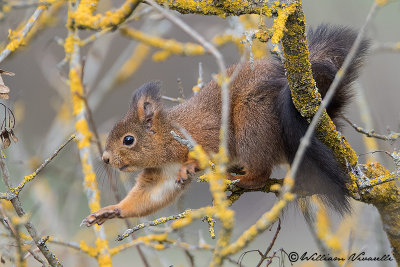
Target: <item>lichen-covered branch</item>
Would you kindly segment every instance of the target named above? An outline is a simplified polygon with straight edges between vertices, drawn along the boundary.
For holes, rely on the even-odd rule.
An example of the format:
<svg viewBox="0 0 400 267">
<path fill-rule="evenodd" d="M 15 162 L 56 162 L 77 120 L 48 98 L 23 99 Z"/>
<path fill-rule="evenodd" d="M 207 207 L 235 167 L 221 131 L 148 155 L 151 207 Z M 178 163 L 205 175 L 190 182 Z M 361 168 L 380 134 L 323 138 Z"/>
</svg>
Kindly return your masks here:
<svg viewBox="0 0 400 267">
<path fill-rule="evenodd" d="M 123 35 L 137 40 L 146 44 L 163 50 L 164 51 L 169 52 L 169 54 L 190 55 L 201 55 L 205 53 L 205 49 L 200 45 L 192 43 L 181 43 L 173 39 L 167 40 L 163 38 L 156 36 L 151 36 L 147 34 L 132 28 L 123 27 L 119 30 Z M 159 61 L 161 58 L 153 57 L 154 60 Z"/>
<path fill-rule="evenodd" d="M 324 134 L 318 136 L 324 143 L 332 149 L 337 158 L 342 164 L 344 168 L 350 167 L 349 174 L 351 178 L 351 183 L 348 187 L 353 197 L 364 202 L 374 204 L 378 209 L 393 249 L 393 254 L 397 261 L 400 262 L 400 221 L 397 217 L 400 211 L 400 191 L 395 182 L 393 181 L 377 185 L 367 190 L 359 191 L 359 183 L 364 181 L 360 178 L 372 179 L 383 176 L 386 177 L 391 173 L 379 164 L 379 168 L 368 166 L 362 172 L 357 164 L 357 158 L 356 154 L 344 137 L 337 131 L 335 126 L 325 111 L 326 103 L 322 102 L 319 94 L 315 89 L 315 83 L 312 77 L 311 67 L 308 57 L 309 56 L 305 34 L 305 21 L 302 9 L 300 0 L 296 12 L 289 16 L 286 22 L 287 33 L 282 37 L 283 51 L 286 59 L 285 66 L 294 104 L 303 117 L 309 120 L 314 116 L 320 119 L 314 123 L 316 127 L 316 131 Z M 325 98 L 335 92 L 330 90 L 336 87 L 351 61 L 354 55 L 363 33 L 375 10 L 378 4 L 374 2 L 365 23 L 358 36 L 349 54 L 346 58 L 341 68 L 338 72 Z M 321 116 L 317 117 L 318 109 Z"/>
<path fill-rule="evenodd" d="M 135 226 L 134 228 L 128 229 L 122 234 L 120 235 L 118 235 L 117 240 L 120 241 L 124 239 L 130 235 L 134 233 L 134 232 L 149 226 L 155 226 L 166 223 L 166 222 L 183 218 L 187 216 L 191 211 L 192 210 L 187 210 L 177 215 L 174 215 L 166 217 L 162 217 L 153 221 L 151 221 L 145 222 Z"/>
<path fill-rule="evenodd" d="M 68 36 L 70 44 L 65 46 L 66 54 L 70 54 L 70 68 L 69 72 L 70 88 L 75 119 L 76 138 L 84 177 L 83 179 L 83 183 L 89 203 L 89 207 L 92 213 L 93 212 L 100 209 L 100 197 L 96 179 L 96 175 L 93 171 L 93 161 L 90 149 L 90 142 L 92 135 L 85 116 L 86 112 L 84 100 L 81 97 L 84 93 L 81 79 L 82 67 L 80 60 L 80 48 L 79 43 L 80 39 L 75 24 L 68 24 L 69 35 Z M 105 238 L 104 230 L 102 226 L 95 226 L 94 231 L 96 235 L 96 248 L 99 253 L 97 259 L 99 266 L 111 266 L 112 264 L 107 240 Z M 75 9 L 79 2 L 75 2 L 75 4 L 71 2 L 70 5 L 69 17 L 74 13 Z M 83 4 L 88 4 L 87 1 L 82 1 L 78 7 Z M 67 20 L 71 21 L 71 17 Z"/>
<path fill-rule="evenodd" d="M 50 265 L 54 267 L 57 266 L 62 266 L 62 265 L 57 258 L 48 248 L 46 244 L 41 242 L 36 229 L 30 220 L 27 220 L 24 224 L 25 227 L 37 246 L 40 250 Z M 0 150 L 0 166 L 4 182 L 8 189 L 11 194 L 10 190 L 12 187 L 10 183 L 10 175 L 7 167 L 5 163 L 3 151 Z M 25 216 L 26 214 L 18 198 L 11 199 L 11 202 L 18 216 L 21 217 Z"/>
<path fill-rule="evenodd" d="M 174 0 L 170 1 L 164 0 L 156 0 L 160 5 L 164 5 L 173 10 L 175 10 L 183 14 L 188 14 L 215 15 L 223 17 L 230 16 L 237 16 L 247 14 L 254 14 L 265 15 L 271 18 L 272 14 L 272 10 L 276 1 L 253 1 L 247 0 L 243 1 L 229 0 L 222 1 L 202 0 Z M 286 3 L 292 1 L 281 1 Z"/>
<path fill-rule="evenodd" d="M 23 43 L 25 38 L 34 25 L 35 23 L 46 8 L 44 5 L 40 5 L 35 11 L 28 21 L 27 22 L 24 28 L 19 31 L 14 32 L 12 31 L 9 32 L 9 37 L 10 41 L 7 45 L 5 49 L 0 53 L 0 63 L 8 56 L 14 51 L 20 47 Z"/>
<path fill-rule="evenodd" d="M 114 11 L 108 11 L 104 14 L 99 14 L 93 15 L 97 8 L 97 0 L 82 0 L 79 5 L 77 9 L 71 12 L 69 20 L 73 20 L 77 28 L 85 28 L 95 30 L 101 30 L 106 28 L 113 27 L 117 26 L 125 21 L 132 13 L 136 8 L 141 1 L 139 0 L 126 0 L 120 8 Z"/>
</svg>

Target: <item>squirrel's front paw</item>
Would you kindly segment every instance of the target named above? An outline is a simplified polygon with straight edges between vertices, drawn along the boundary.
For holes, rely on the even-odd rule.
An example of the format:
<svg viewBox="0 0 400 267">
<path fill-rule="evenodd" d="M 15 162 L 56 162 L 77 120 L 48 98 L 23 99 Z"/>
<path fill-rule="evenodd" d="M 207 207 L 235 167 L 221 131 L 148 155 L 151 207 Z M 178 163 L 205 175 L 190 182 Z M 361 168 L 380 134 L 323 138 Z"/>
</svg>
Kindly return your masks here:
<svg viewBox="0 0 400 267">
<path fill-rule="evenodd" d="M 183 185 L 186 181 L 198 171 L 199 171 L 198 167 L 198 163 L 194 161 L 190 161 L 185 163 L 183 163 L 178 172 L 178 176 L 176 180 L 176 182 Z"/>
<path fill-rule="evenodd" d="M 99 225 L 103 224 L 106 220 L 111 219 L 115 217 L 121 217 L 121 210 L 115 206 L 110 206 L 103 208 L 98 211 L 93 213 L 88 216 L 82 221 L 81 226 L 85 224 L 88 228 L 94 224 L 98 224 Z"/>
</svg>

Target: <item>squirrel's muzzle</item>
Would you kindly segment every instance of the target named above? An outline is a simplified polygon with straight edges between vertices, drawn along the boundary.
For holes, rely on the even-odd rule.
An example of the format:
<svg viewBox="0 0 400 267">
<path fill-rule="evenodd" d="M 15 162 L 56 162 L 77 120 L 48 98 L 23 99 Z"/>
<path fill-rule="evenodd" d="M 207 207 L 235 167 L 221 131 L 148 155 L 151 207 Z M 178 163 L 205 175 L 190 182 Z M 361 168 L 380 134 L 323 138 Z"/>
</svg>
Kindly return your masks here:
<svg viewBox="0 0 400 267">
<path fill-rule="evenodd" d="M 110 153 L 108 151 L 104 151 L 102 156 L 102 160 L 107 164 L 111 163 L 110 162 Z"/>
</svg>

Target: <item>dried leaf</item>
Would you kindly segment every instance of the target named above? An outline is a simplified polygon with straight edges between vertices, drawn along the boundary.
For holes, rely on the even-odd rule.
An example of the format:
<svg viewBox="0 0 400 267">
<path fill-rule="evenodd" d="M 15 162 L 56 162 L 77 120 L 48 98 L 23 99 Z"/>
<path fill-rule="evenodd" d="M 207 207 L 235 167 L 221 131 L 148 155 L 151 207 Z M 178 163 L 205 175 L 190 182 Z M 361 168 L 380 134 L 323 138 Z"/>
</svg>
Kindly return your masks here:
<svg viewBox="0 0 400 267">
<path fill-rule="evenodd" d="M 14 76 L 15 74 L 11 72 L 10 72 L 0 69 L 0 74 L 2 74 L 10 76 Z"/>
<path fill-rule="evenodd" d="M 6 149 L 11 145 L 11 141 L 12 139 L 15 144 L 18 140 L 18 139 L 15 135 L 12 129 L 6 130 L 8 129 L 5 129 L 1 131 L 0 136 L 3 143 L 2 147 L 5 149 Z"/>
<path fill-rule="evenodd" d="M 2 78 L 0 74 L 0 99 L 8 99 L 9 97 L 8 93 L 9 95 L 10 90 L 4 83 Z"/>
<path fill-rule="evenodd" d="M 18 141 L 18 139 L 14 133 L 12 129 L 9 131 L 9 133 L 11 138 L 14 142 L 15 143 L 19 142 Z"/>
<path fill-rule="evenodd" d="M 10 146 L 11 142 L 10 138 L 7 134 L 7 137 L 3 137 L 3 146 L 2 144 L 3 149 L 6 149 Z"/>
</svg>

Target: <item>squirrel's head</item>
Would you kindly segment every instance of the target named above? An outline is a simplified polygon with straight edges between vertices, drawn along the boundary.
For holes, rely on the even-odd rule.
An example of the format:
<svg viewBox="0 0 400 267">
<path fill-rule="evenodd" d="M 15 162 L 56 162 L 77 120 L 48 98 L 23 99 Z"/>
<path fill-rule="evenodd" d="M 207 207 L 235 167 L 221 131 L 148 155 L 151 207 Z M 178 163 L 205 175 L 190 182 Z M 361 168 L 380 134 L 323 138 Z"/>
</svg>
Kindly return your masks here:
<svg viewBox="0 0 400 267">
<path fill-rule="evenodd" d="M 160 91 L 161 85 L 157 80 L 143 85 L 137 90 L 133 94 L 129 110 L 121 120 L 115 124 L 108 136 L 106 143 L 105 151 L 103 154 L 103 160 L 108 163 L 113 167 L 118 168 L 122 171 L 130 172 L 145 168 L 158 167 L 168 161 L 168 145 L 171 139 L 171 125 L 167 120 L 162 108 Z"/>
</svg>

